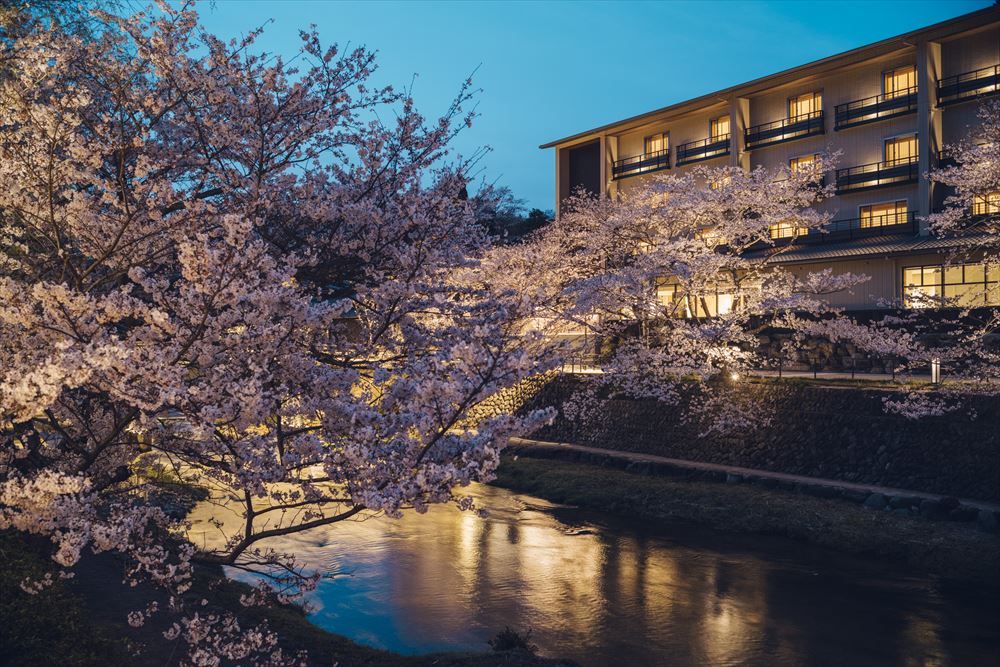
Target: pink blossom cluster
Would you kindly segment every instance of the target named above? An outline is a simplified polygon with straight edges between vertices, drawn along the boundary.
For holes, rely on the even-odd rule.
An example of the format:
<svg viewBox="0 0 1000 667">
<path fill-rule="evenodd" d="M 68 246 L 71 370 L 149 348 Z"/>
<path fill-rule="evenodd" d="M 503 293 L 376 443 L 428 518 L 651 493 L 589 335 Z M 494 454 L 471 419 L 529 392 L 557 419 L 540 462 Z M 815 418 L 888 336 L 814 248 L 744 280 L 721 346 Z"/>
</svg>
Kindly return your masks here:
<svg viewBox="0 0 1000 667">
<path fill-rule="evenodd" d="M 485 399 L 555 364 L 542 338 L 518 325 L 530 306 L 518 293 L 485 279 L 477 268 L 490 242 L 466 196 L 468 163 L 450 153 L 449 141 L 474 118 L 466 108 L 474 92 L 467 80 L 442 118 L 427 121 L 407 94 L 370 83 L 376 64 L 372 51 L 322 46 L 316 32 L 303 32 L 300 51 L 292 60 L 259 51 L 256 31 L 242 40 L 224 41 L 204 32 L 191 5 L 164 2 L 127 18 L 95 12 L 96 30 L 85 37 L 43 22 L 11 42 L 0 75 L 0 525 L 49 536 L 58 565 L 70 568 L 86 549 L 127 553 L 131 578 L 167 586 L 192 665 L 245 659 L 244 646 L 274 656 L 270 634 L 239 628 L 232 617 L 193 615 L 181 609 L 195 563 L 223 564 L 270 576 L 278 601 L 291 599 L 318 580 L 268 544 L 268 539 L 383 512 L 393 516 L 440 501 L 475 510 L 460 488 L 492 477 L 507 439 L 547 417 L 475 410 Z M 241 513 L 242 527 L 205 547 L 186 543 L 183 523 L 150 502 L 160 473 L 209 489 L 212 501 Z M 128 621 L 138 625 L 149 613 L 137 611 Z"/>
</svg>

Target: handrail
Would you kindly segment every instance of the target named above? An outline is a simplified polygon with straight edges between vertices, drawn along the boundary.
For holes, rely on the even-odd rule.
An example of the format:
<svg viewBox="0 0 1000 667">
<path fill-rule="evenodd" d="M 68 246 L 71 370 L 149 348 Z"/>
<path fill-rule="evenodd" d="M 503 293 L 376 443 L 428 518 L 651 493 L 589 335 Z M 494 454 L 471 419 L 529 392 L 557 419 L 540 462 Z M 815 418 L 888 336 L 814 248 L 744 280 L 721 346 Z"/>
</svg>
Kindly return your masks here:
<svg viewBox="0 0 1000 667">
<path fill-rule="evenodd" d="M 613 162 L 612 173 L 613 178 L 619 178 L 637 173 L 645 173 L 657 170 L 670 168 L 669 159 L 669 148 L 619 159 Z"/>
<path fill-rule="evenodd" d="M 836 169 L 836 185 L 838 191 L 865 189 L 875 187 L 901 184 L 917 180 L 918 172 L 918 156 L 911 157 Z"/>
<path fill-rule="evenodd" d="M 858 239 L 911 233 L 916 234 L 917 230 L 916 211 L 909 211 L 905 213 L 895 213 L 872 217 L 876 219 L 882 219 L 881 224 L 862 226 L 863 218 L 856 218 L 836 220 L 827 223 L 822 229 L 810 229 L 808 233 L 775 238 L 771 239 L 775 245 L 785 245 L 793 243 L 800 245 L 812 245 L 843 242 Z"/>
<path fill-rule="evenodd" d="M 918 88 L 914 86 L 903 90 L 890 93 L 886 93 L 836 105 L 835 110 L 835 131 L 845 128 L 909 114 L 916 112 Z"/>
<path fill-rule="evenodd" d="M 942 78 L 937 81 L 937 92 L 938 106 L 942 106 L 988 95 L 997 94 L 1000 90 L 1000 64 Z"/>
<path fill-rule="evenodd" d="M 824 111 L 819 110 L 745 128 L 746 149 L 756 148 L 814 135 L 822 134 L 824 130 Z"/>
<path fill-rule="evenodd" d="M 915 211 L 883 214 L 866 218 L 855 218 L 830 221 L 825 227 L 829 234 L 853 230 L 875 230 L 890 229 L 912 225 L 915 221 Z M 864 224 L 867 220 L 868 224 Z"/>
<path fill-rule="evenodd" d="M 731 134 L 719 135 L 700 140 L 679 144 L 676 149 L 676 156 L 675 165 L 678 166 L 729 154 Z"/>
</svg>

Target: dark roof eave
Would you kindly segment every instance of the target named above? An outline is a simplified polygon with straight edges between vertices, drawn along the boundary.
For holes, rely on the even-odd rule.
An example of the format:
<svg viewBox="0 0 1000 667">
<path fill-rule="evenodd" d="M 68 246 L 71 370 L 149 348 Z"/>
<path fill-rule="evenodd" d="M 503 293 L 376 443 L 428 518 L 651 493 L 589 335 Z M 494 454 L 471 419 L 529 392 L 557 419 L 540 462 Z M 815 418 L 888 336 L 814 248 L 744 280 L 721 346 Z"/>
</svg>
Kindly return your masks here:
<svg viewBox="0 0 1000 667">
<path fill-rule="evenodd" d="M 755 88 L 768 81 L 808 74 L 812 70 L 819 70 L 838 61 L 855 59 L 861 61 L 908 46 L 913 39 L 941 36 L 957 32 L 985 28 L 988 23 L 1000 20 L 1000 5 L 995 4 L 988 7 L 900 35 L 817 60 L 714 92 L 604 125 L 539 145 L 540 150 L 592 137 L 611 129 L 634 123 L 689 106 L 695 110 L 709 101 L 716 100 L 741 92 L 753 93 Z M 978 20 L 992 16 L 992 20 L 984 23 Z"/>
<path fill-rule="evenodd" d="M 945 252 L 963 246 L 973 246 L 985 237 L 981 234 L 943 238 L 923 235 L 898 237 L 876 237 L 868 242 L 839 244 L 833 247 L 819 247 L 799 246 L 787 252 L 778 253 L 768 259 L 769 264 L 807 264 L 894 257 Z M 751 256 L 762 257 L 767 256 L 765 252 L 751 253 Z"/>
</svg>

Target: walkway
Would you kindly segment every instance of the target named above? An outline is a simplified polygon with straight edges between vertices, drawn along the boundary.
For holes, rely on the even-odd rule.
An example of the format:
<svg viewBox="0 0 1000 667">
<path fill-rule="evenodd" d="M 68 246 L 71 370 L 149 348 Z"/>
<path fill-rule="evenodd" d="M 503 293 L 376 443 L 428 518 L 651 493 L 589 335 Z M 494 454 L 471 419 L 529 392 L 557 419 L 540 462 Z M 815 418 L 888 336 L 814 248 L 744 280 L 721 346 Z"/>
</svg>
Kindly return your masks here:
<svg viewBox="0 0 1000 667">
<path fill-rule="evenodd" d="M 887 373 L 881 373 L 841 371 L 820 371 L 792 370 L 754 369 L 747 374 L 754 377 L 783 378 L 802 378 L 822 380 L 860 380 L 876 382 L 897 382 L 901 385 L 905 382 L 931 382 L 931 375 L 926 373 L 892 375 Z M 603 374 L 603 369 L 599 366 L 582 363 L 568 363 L 561 366 L 561 372 L 569 374 Z"/>
<path fill-rule="evenodd" d="M 854 491 L 868 494 L 877 493 L 887 496 L 899 496 L 935 500 L 941 500 L 942 495 L 875 485 L 855 483 L 837 480 L 811 477 L 726 465 L 689 461 L 642 453 L 619 451 L 573 444 L 544 441 L 513 437 L 509 439 L 512 446 L 527 446 L 566 450 L 602 455 L 638 463 L 653 463 L 686 470 L 720 473 L 758 479 L 769 479 L 785 483 L 829 489 Z M 964 506 L 996 512 L 1000 511 L 1000 503 L 973 499 L 959 498 L 960 503 Z"/>
</svg>

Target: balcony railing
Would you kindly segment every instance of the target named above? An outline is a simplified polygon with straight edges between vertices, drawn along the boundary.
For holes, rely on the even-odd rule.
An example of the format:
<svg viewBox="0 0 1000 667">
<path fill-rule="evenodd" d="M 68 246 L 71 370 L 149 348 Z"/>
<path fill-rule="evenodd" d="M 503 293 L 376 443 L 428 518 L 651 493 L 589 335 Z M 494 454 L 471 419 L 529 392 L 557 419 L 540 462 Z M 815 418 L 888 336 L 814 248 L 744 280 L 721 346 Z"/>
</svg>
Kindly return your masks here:
<svg viewBox="0 0 1000 667">
<path fill-rule="evenodd" d="M 892 93 L 869 97 L 835 106 L 835 130 L 841 130 L 846 128 L 910 114 L 917 112 L 917 87 L 910 88 Z"/>
<path fill-rule="evenodd" d="M 822 110 L 750 127 L 745 130 L 745 141 L 747 150 L 781 143 L 824 133 L 824 114 Z"/>
<path fill-rule="evenodd" d="M 895 185 L 899 185 L 916 182 L 918 177 L 918 158 L 914 157 L 874 163 L 836 170 L 836 189 L 838 193 L 850 192 Z"/>
<path fill-rule="evenodd" d="M 992 66 L 940 79 L 937 83 L 937 91 L 938 107 L 990 95 L 1000 93 L 1000 65 Z"/>
<path fill-rule="evenodd" d="M 918 230 L 915 212 L 895 213 L 865 218 L 844 219 L 832 221 L 825 226 L 825 233 L 813 228 L 806 234 L 773 239 L 778 246 L 794 242 L 796 245 L 805 244 L 809 245 L 837 243 L 880 236 L 916 234 Z"/>
<path fill-rule="evenodd" d="M 727 155 L 730 153 L 730 133 L 701 140 L 678 145 L 675 164 L 679 166 Z"/>
<path fill-rule="evenodd" d="M 939 150 L 936 154 L 936 166 L 939 168 L 951 167 L 957 165 L 957 160 L 950 154 L 943 150 Z"/>
<path fill-rule="evenodd" d="M 613 163 L 612 175 L 614 179 L 670 168 L 669 148 L 662 150 L 629 157 L 618 160 Z"/>
</svg>

